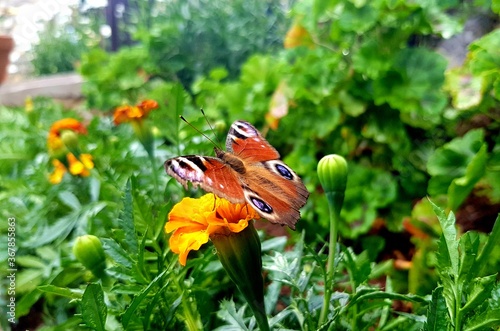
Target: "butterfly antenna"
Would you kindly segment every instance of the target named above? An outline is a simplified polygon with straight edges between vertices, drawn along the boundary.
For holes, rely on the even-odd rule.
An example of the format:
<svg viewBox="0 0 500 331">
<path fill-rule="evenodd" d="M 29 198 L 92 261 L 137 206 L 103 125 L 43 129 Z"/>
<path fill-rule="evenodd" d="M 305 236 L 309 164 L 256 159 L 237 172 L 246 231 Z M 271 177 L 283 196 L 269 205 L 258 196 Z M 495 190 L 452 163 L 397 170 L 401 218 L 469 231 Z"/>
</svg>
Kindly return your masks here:
<svg viewBox="0 0 500 331">
<path fill-rule="evenodd" d="M 217 143 L 216 143 L 205 134 L 198 129 L 194 126 L 181 115 L 178 117 L 191 127 L 197 132 L 200 134 L 213 144 L 213 145 L 218 146 Z"/>
<path fill-rule="evenodd" d="M 206 122 L 212 131 L 215 138 L 218 143 L 219 148 L 222 144 L 213 127 L 207 117 L 203 109 L 204 108 L 200 108 L 200 112 L 201 112 L 206 121 Z"/>
</svg>

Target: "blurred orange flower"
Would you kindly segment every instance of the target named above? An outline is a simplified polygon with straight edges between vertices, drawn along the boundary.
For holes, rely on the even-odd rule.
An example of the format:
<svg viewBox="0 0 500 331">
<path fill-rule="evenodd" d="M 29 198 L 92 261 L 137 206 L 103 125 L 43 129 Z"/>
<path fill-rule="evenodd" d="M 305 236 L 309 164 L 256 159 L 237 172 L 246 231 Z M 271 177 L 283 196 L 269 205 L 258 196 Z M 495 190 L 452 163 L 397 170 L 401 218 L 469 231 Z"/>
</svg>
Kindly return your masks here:
<svg viewBox="0 0 500 331">
<path fill-rule="evenodd" d="M 68 167 L 70 173 L 75 176 L 88 177 L 90 174 L 90 170 L 93 169 L 94 165 L 92 156 L 89 154 L 80 154 L 78 159 L 73 153 L 67 153 L 67 166 L 62 162 L 55 158 L 52 162 L 53 166 L 54 164 L 55 169 L 49 178 L 50 183 L 54 184 L 58 184 L 61 182 L 64 175 L 68 170 Z"/>
<path fill-rule="evenodd" d="M 62 132 L 67 130 L 79 134 L 87 134 L 87 129 L 83 124 L 77 120 L 72 118 L 66 118 L 57 121 L 53 123 L 49 131 L 48 140 L 47 140 L 49 152 L 53 153 L 61 150 L 65 145 L 61 138 Z"/>
<path fill-rule="evenodd" d="M 116 125 L 126 122 L 143 120 L 141 119 L 146 118 L 150 111 L 158 108 L 158 103 L 153 100 L 144 100 L 139 104 L 135 106 L 125 105 L 117 107 L 114 112 L 113 119 Z"/>
<path fill-rule="evenodd" d="M 229 235 L 232 233 L 238 233 L 245 229 L 248 225 L 250 220 L 261 218 L 248 204 L 233 204 L 226 200 L 218 197 L 211 193 L 205 195 L 198 199 L 189 198 L 185 198 L 174 206 L 168 216 L 168 221 L 165 225 L 164 231 L 167 233 L 173 232 L 169 242 L 171 250 L 175 253 L 179 255 L 180 264 L 185 266 L 188 254 L 192 250 L 198 250 L 204 244 L 214 235 Z"/>
</svg>

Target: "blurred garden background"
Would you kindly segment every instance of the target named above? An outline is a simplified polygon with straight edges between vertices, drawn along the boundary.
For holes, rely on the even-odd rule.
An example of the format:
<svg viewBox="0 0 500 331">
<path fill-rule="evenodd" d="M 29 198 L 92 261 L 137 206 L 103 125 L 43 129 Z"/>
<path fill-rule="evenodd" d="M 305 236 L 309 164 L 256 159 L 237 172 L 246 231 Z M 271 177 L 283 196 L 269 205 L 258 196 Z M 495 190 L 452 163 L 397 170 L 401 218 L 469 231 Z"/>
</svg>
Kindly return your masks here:
<svg viewBox="0 0 500 331">
<path fill-rule="evenodd" d="M 164 227 L 172 207 L 184 197 L 201 197 L 201 190 L 185 189 L 165 172 L 163 164 L 168 158 L 192 154 L 213 156 L 213 143 L 200 134 L 224 142 L 231 123 L 240 119 L 252 123 L 280 153 L 284 161 L 301 177 L 310 194 L 295 231 L 260 220 L 255 223 L 261 241 L 266 313 L 271 330 L 497 330 L 500 326 L 500 225 L 496 221 L 500 207 L 500 1 L 324 0 L 173 0 L 43 1 L 1 0 L 0 11 L 0 87 L 0 231 L 0 330 L 263 330 L 239 289 L 220 264 L 212 243 L 191 252 L 185 266 L 179 265 L 179 256 L 172 251 Z M 330 154 L 342 155 L 348 163 L 347 187 L 339 220 L 337 250 L 328 245 L 331 228 L 330 209 L 316 171 L 320 158 Z M 327 254 L 335 250 L 334 275 L 327 273 Z M 178 119 L 182 114 L 199 132 Z"/>
</svg>

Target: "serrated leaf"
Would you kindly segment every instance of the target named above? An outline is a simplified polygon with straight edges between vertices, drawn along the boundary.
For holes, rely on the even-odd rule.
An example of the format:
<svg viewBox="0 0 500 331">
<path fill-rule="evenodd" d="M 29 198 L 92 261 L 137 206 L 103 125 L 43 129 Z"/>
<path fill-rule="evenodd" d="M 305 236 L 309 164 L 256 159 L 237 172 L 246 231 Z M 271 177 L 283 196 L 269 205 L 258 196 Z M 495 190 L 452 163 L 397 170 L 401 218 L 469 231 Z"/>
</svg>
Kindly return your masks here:
<svg viewBox="0 0 500 331">
<path fill-rule="evenodd" d="M 455 224 L 455 217 L 452 211 L 446 216 L 445 212 L 431 201 L 430 201 L 437 216 L 443 232 L 438 244 L 438 249 L 439 253 L 438 255 L 439 261 L 444 263 L 444 267 L 441 263 L 438 263 L 438 270 L 447 272 L 443 270 L 448 264 L 454 277 L 458 277 L 459 265 L 459 256 L 458 249 L 457 230 Z"/>
<path fill-rule="evenodd" d="M 152 289 L 156 286 L 162 281 L 163 281 L 163 277 L 168 270 L 165 270 L 152 280 L 149 285 L 142 290 L 139 294 L 135 296 L 130 304 L 124 313 L 122 317 L 123 327 L 127 328 L 129 322 L 134 313 L 139 306 L 143 301 L 150 291 Z M 167 279 L 167 285 L 169 282 Z M 163 287 L 167 286 L 165 284 Z"/>
<path fill-rule="evenodd" d="M 135 263 L 133 259 L 130 256 L 114 239 L 106 238 L 102 238 L 103 247 L 108 256 L 116 262 L 116 263 L 121 265 L 128 269 L 131 269 Z"/>
<path fill-rule="evenodd" d="M 449 323 L 449 316 L 447 310 L 445 299 L 443 295 L 443 287 L 441 286 L 433 290 L 432 294 L 432 298 L 427 310 L 427 314 L 426 316 L 427 320 L 424 326 L 424 331 L 436 331 L 447 330 Z"/>
<path fill-rule="evenodd" d="M 37 287 L 40 291 L 57 295 L 70 298 L 73 299 L 78 299 L 82 297 L 82 295 L 74 290 L 68 289 L 70 288 L 63 288 L 58 286 L 52 285 L 42 285 Z"/>
<path fill-rule="evenodd" d="M 366 254 L 366 251 L 357 256 L 353 251 L 352 248 L 348 247 L 349 248 L 343 249 L 344 257 L 344 262 L 350 275 L 353 279 L 355 285 L 358 286 L 362 284 L 368 280 L 371 273 L 371 262 L 368 257 L 368 254 Z"/>
<path fill-rule="evenodd" d="M 466 284 L 473 278 L 477 276 L 477 270 L 472 269 L 472 265 L 474 264 L 476 259 L 478 255 L 479 245 L 479 237 L 477 233 L 473 232 L 468 232 L 461 236 L 459 243 L 460 255 L 460 263 L 459 280 L 465 282 Z"/>
<path fill-rule="evenodd" d="M 497 328 L 500 326 L 500 309 L 494 309 L 488 310 L 483 312 L 479 314 L 475 314 L 470 320 L 468 320 L 462 331 L 476 331 L 489 330 Z"/>
<path fill-rule="evenodd" d="M 119 217 L 120 221 L 120 227 L 124 232 L 125 237 L 124 240 L 124 246 L 129 250 L 129 254 L 136 256 L 138 253 L 138 246 L 137 237 L 134 224 L 133 205 L 132 192 L 132 186 L 130 178 L 126 183 L 125 190 L 123 201 L 123 209 L 121 212 Z"/>
<path fill-rule="evenodd" d="M 493 228 L 487 240 L 473 266 L 472 269 L 476 271 L 476 275 L 480 275 L 482 269 L 487 263 L 487 261 L 490 257 L 495 248 L 500 241 L 500 214 L 494 223 Z"/>
<path fill-rule="evenodd" d="M 491 296 L 491 292 L 494 286 L 496 279 L 496 274 L 485 277 L 479 278 L 474 279 L 471 285 L 468 286 L 469 291 L 468 299 L 464 306 L 460 309 L 464 315 L 470 311 L 475 309 L 487 299 Z"/>
<path fill-rule="evenodd" d="M 101 331 L 105 331 L 106 330 L 105 326 L 107 313 L 107 307 L 104 301 L 104 294 L 100 284 L 94 283 L 88 285 L 82 297 L 81 305 L 82 315 L 83 320 L 86 325 L 94 330 Z"/>
</svg>

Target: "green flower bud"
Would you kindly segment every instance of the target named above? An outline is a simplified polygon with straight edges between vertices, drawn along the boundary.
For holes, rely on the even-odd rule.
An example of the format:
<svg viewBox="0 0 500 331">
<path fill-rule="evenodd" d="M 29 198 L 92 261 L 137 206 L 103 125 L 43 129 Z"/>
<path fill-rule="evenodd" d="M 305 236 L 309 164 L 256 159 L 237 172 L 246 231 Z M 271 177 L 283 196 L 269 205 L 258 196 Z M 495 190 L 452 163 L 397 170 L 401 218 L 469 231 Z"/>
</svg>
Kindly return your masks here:
<svg viewBox="0 0 500 331">
<path fill-rule="evenodd" d="M 322 325 L 326 320 L 330 304 L 332 281 L 334 277 L 334 263 L 336 252 L 336 247 L 338 227 L 340 220 L 340 214 L 344 199 L 347 180 L 347 163 L 345 159 L 338 155 L 332 154 L 324 157 L 319 161 L 317 170 L 319 179 L 328 200 L 330 216 L 330 228 L 329 251 L 327 265 L 325 291 L 324 300 L 319 319 L 319 325 Z"/>
<path fill-rule="evenodd" d="M 79 144 L 77 135 L 74 131 L 70 130 L 63 130 L 60 135 L 60 137 L 66 147 L 71 151 L 75 149 L 78 149 L 78 144 Z"/>
<path fill-rule="evenodd" d="M 341 156 L 335 154 L 331 154 L 324 157 L 319 161 L 317 169 L 319 179 L 324 191 L 328 193 L 333 192 L 337 192 L 341 193 L 345 192 L 347 180 L 347 163 L 345 159 Z"/>
<path fill-rule="evenodd" d="M 91 235 L 85 235 L 77 238 L 74 244 L 73 249 L 73 253 L 78 261 L 86 268 L 92 272 L 95 276 L 99 278 L 103 278 L 105 274 L 105 270 L 106 266 L 104 250 L 103 249 L 102 244 L 98 237 Z"/>
<path fill-rule="evenodd" d="M 218 256 L 224 268 L 229 275 L 231 279 L 242 293 L 253 312 L 260 329 L 263 331 L 269 330 L 268 320 L 265 312 L 264 299 L 264 287 L 262 273 L 261 247 L 260 240 L 252 222 L 249 222 L 249 226 L 239 233 L 232 233 L 228 235 L 218 234 L 209 236 L 217 250 Z"/>
</svg>

